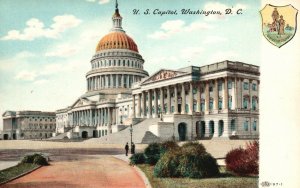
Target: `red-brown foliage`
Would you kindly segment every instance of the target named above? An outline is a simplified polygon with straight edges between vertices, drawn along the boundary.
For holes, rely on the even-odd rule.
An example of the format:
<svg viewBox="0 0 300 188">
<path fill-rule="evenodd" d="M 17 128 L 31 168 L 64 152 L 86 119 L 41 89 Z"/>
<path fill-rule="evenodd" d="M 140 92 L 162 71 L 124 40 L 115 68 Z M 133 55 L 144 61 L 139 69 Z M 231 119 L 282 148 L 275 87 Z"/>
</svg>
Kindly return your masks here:
<svg viewBox="0 0 300 188">
<path fill-rule="evenodd" d="M 231 151 L 227 153 L 225 160 L 227 170 L 231 171 L 239 175 L 256 175 L 258 174 L 259 164 L 259 145 L 258 141 L 254 141 L 247 144 L 246 149 L 239 148 L 231 150 Z"/>
</svg>

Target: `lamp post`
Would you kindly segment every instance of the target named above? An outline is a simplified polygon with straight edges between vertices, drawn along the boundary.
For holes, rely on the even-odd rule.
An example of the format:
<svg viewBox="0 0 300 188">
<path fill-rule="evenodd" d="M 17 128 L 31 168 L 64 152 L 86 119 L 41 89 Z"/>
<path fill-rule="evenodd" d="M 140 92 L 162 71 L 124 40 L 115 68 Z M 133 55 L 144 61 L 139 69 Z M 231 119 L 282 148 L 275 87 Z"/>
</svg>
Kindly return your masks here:
<svg viewBox="0 0 300 188">
<path fill-rule="evenodd" d="M 130 143 L 131 149 L 132 147 L 132 135 L 133 131 L 132 124 L 130 124 L 130 128 L 129 129 L 131 138 Z M 131 150 L 132 152 L 132 149 Z"/>
</svg>

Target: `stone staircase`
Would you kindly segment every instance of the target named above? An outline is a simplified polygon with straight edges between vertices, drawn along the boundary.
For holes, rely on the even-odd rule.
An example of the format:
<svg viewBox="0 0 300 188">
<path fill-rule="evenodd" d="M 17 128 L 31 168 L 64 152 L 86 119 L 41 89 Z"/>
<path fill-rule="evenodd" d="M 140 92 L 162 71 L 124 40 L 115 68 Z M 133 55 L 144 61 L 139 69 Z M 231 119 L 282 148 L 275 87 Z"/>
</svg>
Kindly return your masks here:
<svg viewBox="0 0 300 188">
<path fill-rule="evenodd" d="M 67 132 L 63 133 L 62 133 L 54 137 L 49 138 L 46 140 L 61 140 L 65 138 L 66 136 L 67 138 Z"/>
<path fill-rule="evenodd" d="M 153 140 L 159 138 L 155 136 L 155 135 L 148 131 L 149 130 L 149 126 L 157 123 L 160 119 L 158 118 L 148 118 L 150 119 L 146 119 L 143 121 L 134 125 L 133 128 L 133 142 L 136 143 L 143 143 L 143 139 L 146 142 L 150 142 L 152 138 Z M 126 142 L 130 142 L 130 134 L 129 127 L 130 129 L 129 125 L 128 127 L 121 131 L 105 136 L 98 138 L 92 138 L 88 140 L 85 141 L 85 143 L 96 142 L 106 144 L 126 144 Z"/>
</svg>

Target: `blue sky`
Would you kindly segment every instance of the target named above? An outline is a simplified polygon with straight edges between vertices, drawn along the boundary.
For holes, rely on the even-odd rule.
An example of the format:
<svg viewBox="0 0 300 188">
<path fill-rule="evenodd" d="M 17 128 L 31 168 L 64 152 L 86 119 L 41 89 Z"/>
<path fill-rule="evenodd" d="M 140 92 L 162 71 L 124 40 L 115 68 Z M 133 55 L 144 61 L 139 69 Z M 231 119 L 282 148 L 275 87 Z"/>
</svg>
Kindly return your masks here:
<svg viewBox="0 0 300 188">
<path fill-rule="evenodd" d="M 114 0 L 25 0 L 1 0 L 0 5 L 0 18 L 1 22 L 0 33 L 0 110 L 1 115 L 5 110 L 34 110 L 53 111 L 70 105 L 81 95 L 86 91 L 85 73 L 91 69 L 89 61 L 95 52 L 95 48 L 101 37 L 108 33 L 112 25 L 111 18 L 114 11 Z M 145 69 L 151 74 L 162 68 L 176 69 L 190 65 L 200 66 L 228 59 L 259 65 L 260 53 L 261 25 L 259 12 L 260 8 L 260 1 L 231 1 L 227 0 L 223 1 L 171 0 L 119 0 L 119 7 L 123 20 L 123 28 L 137 43 L 140 53 L 145 60 Z M 219 10 L 223 13 L 221 16 L 183 15 L 179 11 L 184 8 L 194 10 Z M 177 10 L 178 15 L 146 15 L 142 14 L 148 8 L 151 13 L 154 9 L 165 10 Z M 224 15 L 225 8 L 243 9 L 242 15 Z M 133 15 L 133 9 L 140 9 L 141 15 Z"/>
</svg>

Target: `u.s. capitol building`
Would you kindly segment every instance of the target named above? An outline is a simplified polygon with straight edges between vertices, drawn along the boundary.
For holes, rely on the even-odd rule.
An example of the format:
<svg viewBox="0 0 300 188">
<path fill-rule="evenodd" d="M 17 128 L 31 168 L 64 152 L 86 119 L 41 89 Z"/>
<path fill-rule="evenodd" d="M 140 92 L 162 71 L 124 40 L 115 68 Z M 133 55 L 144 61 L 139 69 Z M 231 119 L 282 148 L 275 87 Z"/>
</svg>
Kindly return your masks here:
<svg viewBox="0 0 300 188">
<path fill-rule="evenodd" d="M 133 123 L 133 129 L 137 129 L 135 138 L 139 137 L 144 139 L 148 134 L 161 140 L 173 139 L 178 140 L 187 140 L 215 138 L 257 138 L 259 134 L 259 80 L 260 72 L 258 66 L 239 62 L 225 61 L 199 67 L 195 66 L 185 67 L 177 70 L 163 69 L 149 76 L 144 67 L 145 62 L 139 52 L 136 44 L 133 39 L 126 34 L 122 27 L 122 19 L 117 6 L 112 18 L 113 26 L 110 32 L 101 39 L 97 45 L 95 54 L 91 60 L 91 70 L 86 74 L 87 84 L 87 91 L 70 106 L 56 111 L 56 135 L 63 134 L 69 137 L 104 137 L 108 138 L 114 135 L 119 135 L 119 137 L 128 133 L 129 125 Z"/>
</svg>

